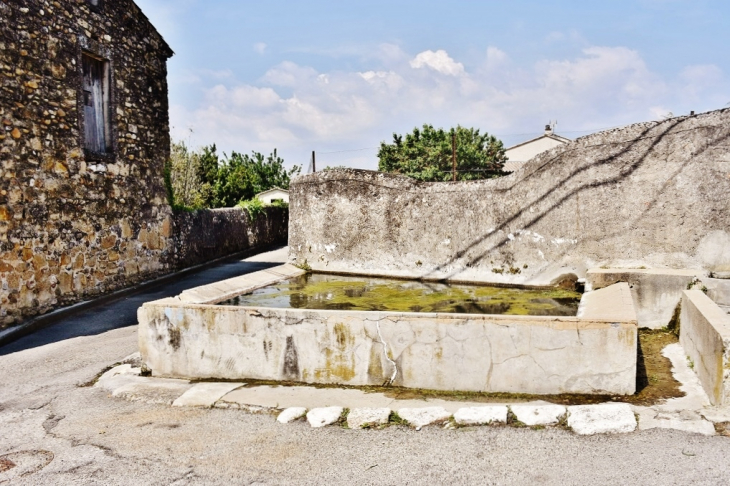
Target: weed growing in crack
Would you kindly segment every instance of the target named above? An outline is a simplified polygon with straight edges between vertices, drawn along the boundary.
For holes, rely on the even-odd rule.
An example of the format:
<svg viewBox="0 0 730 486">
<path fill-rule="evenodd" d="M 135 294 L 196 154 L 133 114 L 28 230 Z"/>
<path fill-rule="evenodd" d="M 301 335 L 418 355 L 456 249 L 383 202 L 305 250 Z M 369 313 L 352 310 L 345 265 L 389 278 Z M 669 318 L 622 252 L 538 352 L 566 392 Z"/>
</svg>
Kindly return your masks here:
<svg viewBox="0 0 730 486">
<path fill-rule="evenodd" d="M 568 430 L 570 430 L 570 428 L 568 424 L 568 420 L 569 412 L 567 412 L 561 416 L 558 420 L 556 427 L 561 428 Z"/>
<path fill-rule="evenodd" d="M 388 424 L 395 425 L 409 426 L 410 425 L 408 421 L 400 417 L 398 413 L 396 411 L 392 411 L 390 415 L 388 420 Z"/>
<path fill-rule="evenodd" d="M 523 428 L 527 427 L 527 425 L 519 420 L 517 418 L 513 411 L 509 408 L 508 407 L 507 419 L 506 424 L 509 426 L 519 428 Z"/>
<path fill-rule="evenodd" d="M 334 425 L 337 425 L 343 428 L 348 429 L 349 429 L 349 426 L 347 422 L 347 417 L 350 413 L 350 409 L 348 408 L 344 408 L 340 416 L 340 417 Z"/>
</svg>

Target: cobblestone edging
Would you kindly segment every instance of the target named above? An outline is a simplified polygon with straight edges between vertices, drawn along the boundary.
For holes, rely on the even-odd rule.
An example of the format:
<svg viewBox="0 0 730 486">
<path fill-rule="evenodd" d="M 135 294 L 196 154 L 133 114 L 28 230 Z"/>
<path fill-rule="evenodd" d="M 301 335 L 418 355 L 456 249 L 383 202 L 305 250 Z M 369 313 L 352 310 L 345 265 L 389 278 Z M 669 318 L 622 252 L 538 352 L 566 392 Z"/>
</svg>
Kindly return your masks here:
<svg viewBox="0 0 730 486">
<path fill-rule="evenodd" d="M 677 345 L 672 345 L 664 352 L 678 369 L 675 375 L 681 382 L 685 397 L 674 399 L 649 407 L 612 402 L 593 405 L 564 406 L 546 403 L 492 404 L 465 404 L 458 408 L 456 402 L 449 402 L 450 410 L 433 402 L 411 400 L 385 407 L 373 406 L 372 400 L 362 399 L 362 406 L 345 407 L 357 402 L 357 398 L 346 398 L 342 389 L 307 389 L 308 398 L 319 393 L 318 406 L 291 406 L 265 405 L 259 400 L 250 400 L 256 390 L 264 387 L 248 388 L 244 382 L 205 382 L 195 383 L 185 380 L 140 376 L 140 368 L 135 366 L 139 358 L 133 355 L 101 376 L 94 386 L 108 391 L 112 397 L 178 407 L 198 407 L 242 410 L 251 413 L 275 414 L 279 423 L 286 424 L 304 420 L 313 428 L 336 425 L 352 429 L 366 429 L 393 426 L 406 426 L 419 430 L 425 426 L 440 426 L 447 429 L 469 426 L 507 426 L 536 428 L 555 427 L 568 429 L 580 435 L 627 433 L 655 428 L 666 428 L 707 435 L 715 435 L 715 423 L 730 423 L 730 409 L 711 407 L 695 376 L 687 366 L 682 367 L 683 354 Z M 280 387 L 275 389 L 283 402 L 296 400 L 292 391 L 308 387 Z M 370 398 L 374 394 L 362 395 Z"/>
</svg>

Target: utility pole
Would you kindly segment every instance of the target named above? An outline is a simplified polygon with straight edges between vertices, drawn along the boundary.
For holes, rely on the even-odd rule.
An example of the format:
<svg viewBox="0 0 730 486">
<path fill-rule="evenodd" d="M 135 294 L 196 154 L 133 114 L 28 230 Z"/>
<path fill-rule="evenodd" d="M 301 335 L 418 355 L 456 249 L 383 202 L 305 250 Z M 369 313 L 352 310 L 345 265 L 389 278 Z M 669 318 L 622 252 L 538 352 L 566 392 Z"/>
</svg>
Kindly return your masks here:
<svg viewBox="0 0 730 486">
<path fill-rule="evenodd" d="M 456 133 L 452 131 L 452 163 L 453 181 L 457 181 L 456 172 Z"/>
<path fill-rule="evenodd" d="M 316 172 L 316 163 L 315 152 L 313 149 L 312 154 L 312 171 L 313 173 Z"/>
</svg>

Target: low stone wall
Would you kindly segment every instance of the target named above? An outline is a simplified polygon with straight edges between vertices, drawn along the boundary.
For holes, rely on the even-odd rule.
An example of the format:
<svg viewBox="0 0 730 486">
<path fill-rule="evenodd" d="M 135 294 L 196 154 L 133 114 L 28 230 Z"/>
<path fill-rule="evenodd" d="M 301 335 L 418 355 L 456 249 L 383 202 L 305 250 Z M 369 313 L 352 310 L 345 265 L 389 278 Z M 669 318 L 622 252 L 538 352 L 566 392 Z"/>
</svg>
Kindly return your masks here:
<svg viewBox="0 0 730 486">
<path fill-rule="evenodd" d="M 730 404 L 730 317 L 713 302 L 709 297 L 699 290 L 687 290 L 683 292 L 681 315 L 680 342 L 690 360 L 692 367 L 699 377 L 700 381 L 712 404 L 718 406 Z"/>
<path fill-rule="evenodd" d="M 665 269 L 622 269 L 609 268 L 605 269 L 592 269 L 587 272 L 586 279 L 586 291 L 603 288 L 619 282 L 628 282 L 635 307 L 639 327 L 658 329 L 668 326 L 673 318 L 675 310 L 680 302 L 684 291 L 694 278 L 704 278 L 706 272 L 702 270 L 679 269 L 675 270 Z"/>
<path fill-rule="evenodd" d="M 93 298 L 219 258 L 247 250 L 263 249 L 271 245 L 286 245 L 288 229 L 288 208 L 266 207 L 254 221 L 246 210 L 238 208 L 207 209 L 169 214 L 160 229 L 148 224 L 132 230 L 125 219 L 108 229 L 109 235 L 101 239 L 97 237 L 91 245 L 83 243 L 89 237 L 84 237 L 69 251 L 48 256 L 28 248 L 6 253 L 0 252 L 0 330 L 22 322 L 26 318 L 83 300 Z"/>
<path fill-rule="evenodd" d="M 435 279 L 536 284 L 548 284 L 566 273 L 584 277 L 587 269 L 601 267 L 697 268 L 720 275 L 730 269 L 730 176 L 730 108 L 693 116 L 639 124 L 586 136 L 537 156 L 511 175 L 494 180 L 435 183 L 421 183 L 403 176 L 366 171 L 332 170 L 296 177 L 290 187 L 290 263 L 307 263 L 314 271 L 343 272 Z"/>
<path fill-rule="evenodd" d="M 300 273 L 299 269 L 286 265 L 187 291 L 180 296 L 144 304 L 138 312 L 140 353 L 155 375 L 195 378 L 286 380 L 310 383 L 357 385 L 380 385 L 391 382 L 397 386 L 428 389 L 545 394 L 570 393 L 632 394 L 635 390 L 637 354 L 637 326 L 629 289 L 626 283 L 591 292 L 582 317 L 568 317 L 372 312 L 258 308 L 209 305 L 230 297 Z"/>
<path fill-rule="evenodd" d="M 172 257 L 176 268 L 185 268 L 206 262 L 224 256 L 258 247 L 276 244 L 285 245 L 287 241 L 288 219 L 288 209 L 277 207 L 266 207 L 254 221 L 246 210 L 237 208 L 225 208 L 176 213 L 173 218 L 174 225 L 174 247 Z"/>
</svg>

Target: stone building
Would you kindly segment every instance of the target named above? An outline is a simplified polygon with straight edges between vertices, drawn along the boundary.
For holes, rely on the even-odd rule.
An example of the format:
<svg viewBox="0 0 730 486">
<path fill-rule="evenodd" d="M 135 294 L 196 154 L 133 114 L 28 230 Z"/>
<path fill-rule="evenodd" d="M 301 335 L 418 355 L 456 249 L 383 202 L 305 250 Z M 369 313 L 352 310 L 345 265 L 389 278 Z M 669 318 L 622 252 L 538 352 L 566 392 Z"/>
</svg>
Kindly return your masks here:
<svg viewBox="0 0 730 486">
<path fill-rule="evenodd" d="M 170 270 L 173 224 L 162 177 L 164 162 L 169 158 L 169 135 L 166 62 L 174 53 L 132 0 L 0 0 L 0 329 L 34 314 L 132 284 Z"/>
</svg>

